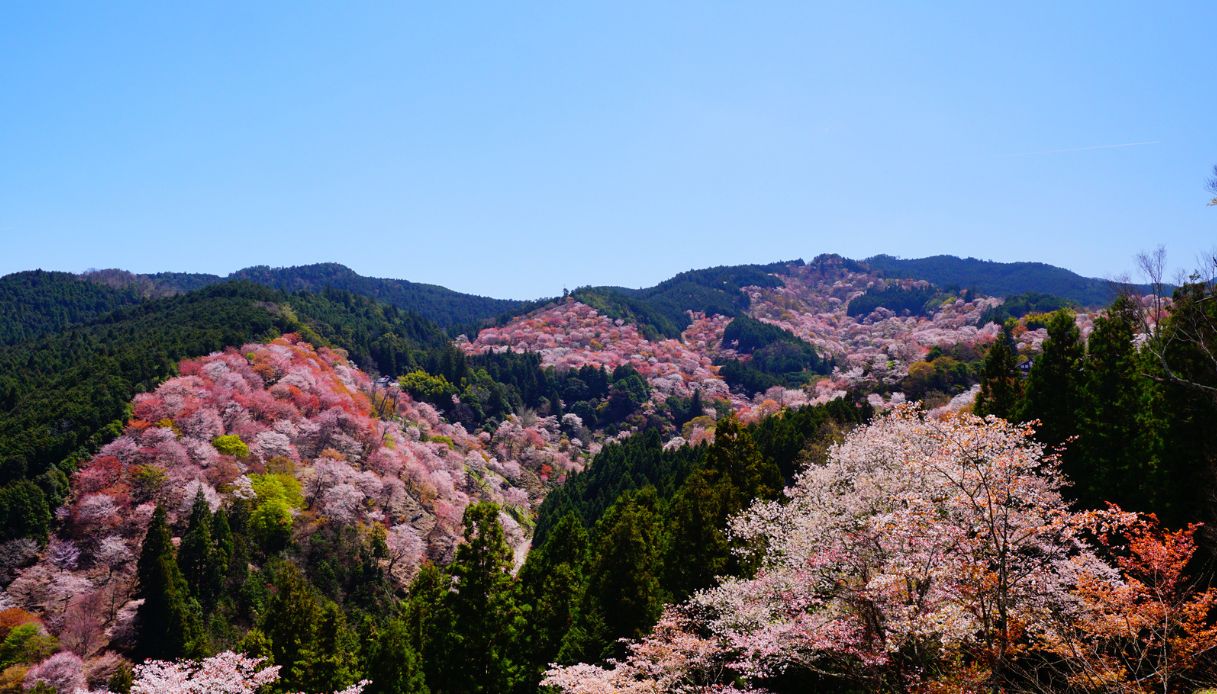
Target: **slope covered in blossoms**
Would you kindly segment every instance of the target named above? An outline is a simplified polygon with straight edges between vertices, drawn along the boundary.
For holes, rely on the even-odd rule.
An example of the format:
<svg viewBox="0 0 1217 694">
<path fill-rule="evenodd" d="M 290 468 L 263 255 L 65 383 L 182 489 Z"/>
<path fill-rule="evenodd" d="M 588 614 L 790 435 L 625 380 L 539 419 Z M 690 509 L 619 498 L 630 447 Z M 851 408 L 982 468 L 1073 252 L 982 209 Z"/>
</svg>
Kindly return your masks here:
<svg viewBox="0 0 1217 694">
<path fill-rule="evenodd" d="M 743 287 L 749 316 L 787 330 L 813 346 L 820 355 L 835 360 L 836 366 L 828 377 L 811 378 L 800 387 L 775 387 L 749 396 L 729 388 L 717 366 L 727 359 L 749 359 L 723 343 L 723 334 L 733 317 L 689 311 L 691 322 L 679 339 L 648 339 L 638 327 L 620 318 L 615 319 L 569 297 L 498 326 L 481 330 L 473 340 L 461 340 L 460 345 L 469 355 L 506 350 L 539 352 L 545 365 L 562 369 L 593 365 L 611 369 L 628 363 L 646 378 L 660 400 L 669 395 L 686 396 L 698 389 L 704 398 L 726 400 L 743 419 L 752 420 L 786 406 L 825 402 L 852 392 L 870 392 L 876 405 L 903 401 L 902 385 L 911 365 L 925 358 L 933 348 L 960 348 L 976 359 L 998 335 L 1001 326 L 986 319 L 1004 299 L 965 292 L 942 292 L 925 281 L 888 279 L 864 265 L 836 256 L 822 256 L 809 263 L 789 263 L 773 274 L 773 284 Z M 929 296 L 923 311 L 896 310 L 880 305 L 870 310 L 851 310 L 851 304 L 868 295 L 884 291 Z M 1047 331 L 1042 324 L 1023 319 L 1013 333 L 1021 354 L 1037 353 Z M 1088 333 L 1095 314 L 1080 309 L 1075 317 L 1084 336 Z M 965 398 L 952 408 L 967 404 Z"/>
<path fill-rule="evenodd" d="M 494 501 L 505 511 L 499 517 L 520 561 L 527 548 L 532 509 L 549 484 L 580 468 L 580 451 L 569 447 L 554 418 L 535 418 L 526 426 L 513 415 L 491 432 L 470 433 L 441 419 L 431 406 L 377 389 L 368 375 L 352 366 L 341 351 L 314 348 L 291 334 L 267 344 L 252 344 L 181 363 L 178 375 L 151 392 L 136 396 L 124 433 L 105 446 L 74 475 L 70 500 L 58 511 L 62 527 L 39 562 L 23 570 L 0 596 L 1 603 L 37 614 L 48 630 L 84 658 L 129 640 L 136 584 L 132 565 L 156 507 L 165 509 L 171 527 L 181 527 L 200 493 L 213 509 L 241 500 L 253 507 L 253 518 L 272 505 L 287 500 L 285 522 L 296 542 L 326 525 L 384 529 L 393 577 L 403 586 L 423 560 L 448 561 L 462 533 L 462 513 L 472 501 Z"/>
</svg>

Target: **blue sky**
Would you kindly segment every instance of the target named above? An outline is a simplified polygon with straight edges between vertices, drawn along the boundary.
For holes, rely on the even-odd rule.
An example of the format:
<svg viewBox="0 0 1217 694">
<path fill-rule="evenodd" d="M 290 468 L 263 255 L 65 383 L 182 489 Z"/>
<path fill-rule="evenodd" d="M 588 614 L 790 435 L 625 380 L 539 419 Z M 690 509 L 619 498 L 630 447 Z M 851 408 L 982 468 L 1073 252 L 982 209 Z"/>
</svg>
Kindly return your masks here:
<svg viewBox="0 0 1217 694">
<path fill-rule="evenodd" d="M 1162 243 L 1179 265 L 1217 245 L 1217 209 L 1205 207 L 1204 179 L 1217 159 L 1216 2 L 859 3 L 677 3 L 4 3 L 0 11 L 0 273 L 37 267 L 77 271 L 93 267 L 226 273 L 243 266 L 339 261 L 364 274 L 407 278 L 495 296 L 533 298 L 583 284 L 648 285 L 688 268 L 839 253 L 849 256 L 954 254 L 1000 260 L 1041 260 L 1100 277 L 1130 271 L 1133 253 Z"/>
</svg>

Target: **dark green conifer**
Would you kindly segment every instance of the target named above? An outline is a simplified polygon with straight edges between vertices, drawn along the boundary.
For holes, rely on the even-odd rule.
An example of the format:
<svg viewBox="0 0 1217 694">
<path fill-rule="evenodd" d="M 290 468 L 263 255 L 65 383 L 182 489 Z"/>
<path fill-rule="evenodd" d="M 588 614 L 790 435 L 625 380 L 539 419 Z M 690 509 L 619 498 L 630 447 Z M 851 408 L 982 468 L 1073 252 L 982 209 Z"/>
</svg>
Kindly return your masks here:
<svg viewBox="0 0 1217 694">
<path fill-rule="evenodd" d="M 1016 410 L 1015 419 L 1019 421 L 1038 420 L 1037 438 L 1051 449 L 1065 445 L 1080 434 L 1079 416 L 1084 400 L 1083 388 L 1085 347 L 1072 312 L 1064 309 L 1053 312 L 1048 321 L 1047 330 L 1048 334 L 1042 345 L 1042 351 L 1035 359 L 1025 383 L 1024 396 Z M 1062 469 L 1070 480 L 1076 479 L 1081 471 L 1077 468 L 1079 453 L 1077 446 L 1071 444 L 1066 447 L 1062 455 Z"/>
<path fill-rule="evenodd" d="M 980 416 L 994 415 L 1001 418 L 1008 419 L 1012 417 L 1021 393 L 1021 384 L 1017 371 L 1017 353 L 1013 335 L 1014 321 L 1007 321 L 1000 333 L 986 353 L 982 368 L 980 390 L 973 410 Z"/>
<path fill-rule="evenodd" d="M 499 507 L 491 502 L 478 502 L 467 507 L 464 516 L 464 540 L 458 548 L 450 570 L 454 586 L 447 599 L 453 622 L 450 656 L 460 665 L 449 670 L 454 679 L 450 690 L 466 692 L 507 692 L 514 686 L 519 676 L 519 667 L 511 659 L 511 646 L 520 627 L 513 573 L 514 555 L 498 519 Z"/>
<path fill-rule="evenodd" d="M 204 650 L 201 611 L 197 602 L 191 598 L 187 584 L 178 566 L 164 509 L 157 507 L 146 535 L 137 567 L 138 595 L 143 601 L 137 613 L 138 633 L 135 652 L 142 658 L 172 659 L 184 656 L 199 656 Z"/>
</svg>

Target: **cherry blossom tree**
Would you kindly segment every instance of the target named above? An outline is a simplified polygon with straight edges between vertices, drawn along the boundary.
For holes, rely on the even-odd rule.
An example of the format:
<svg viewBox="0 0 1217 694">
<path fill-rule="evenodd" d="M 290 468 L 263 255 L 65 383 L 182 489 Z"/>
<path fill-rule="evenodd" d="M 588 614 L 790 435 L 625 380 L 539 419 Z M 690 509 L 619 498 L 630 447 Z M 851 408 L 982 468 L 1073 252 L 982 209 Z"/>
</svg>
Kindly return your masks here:
<svg viewBox="0 0 1217 694">
<path fill-rule="evenodd" d="M 172 662 L 151 660 L 135 667 L 135 679 L 131 689 L 132 694 L 254 694 L 262 687 L 278 682 L 280 666 L 263 666 L 265 659 L 250 657 L 229 651 L 225 651 L 201 661 L 180 660 Z M 359 694 L 370 682 L 365 680 L 333 694 Z"/>
<path fill-rule="evenodd" d="M 1084 519 L 1071 512 L 1060 494 L 1063 478 L 1027 428 L 964 414 L 937 421 L 912 406 L 902 406 L 851 434 L 831 450 L 827 464 L 806 468 L 781 502 L 759 502 L 731 523 L 732 534 L 760 564 L 755 577 L 729 579 L 696 595 L 681 610 L 689 618 L 631 647 L 631 657 L 606 669 L 605 680 L 642 678 L 653 685 L 665 677 L 706 684 L 721 679 L 720 670 L 755 682 L 796 667 L 872 688 L 908 689 L 946 680 L 959 687 L 960 663 L 976 683 L 1000 687 L 1018 681 L 1021 652 L 1056 619 L 1079 611 L 1074 591 L 1082 574 L 1110 581 L 1115 575 L 1084 540 Z M 698 658 L 666 660 L 676 641 L 697 644 Z M 551 682 L 570 691 L 575 671 L 558 667 L 549 672 Z"/>
</svg>

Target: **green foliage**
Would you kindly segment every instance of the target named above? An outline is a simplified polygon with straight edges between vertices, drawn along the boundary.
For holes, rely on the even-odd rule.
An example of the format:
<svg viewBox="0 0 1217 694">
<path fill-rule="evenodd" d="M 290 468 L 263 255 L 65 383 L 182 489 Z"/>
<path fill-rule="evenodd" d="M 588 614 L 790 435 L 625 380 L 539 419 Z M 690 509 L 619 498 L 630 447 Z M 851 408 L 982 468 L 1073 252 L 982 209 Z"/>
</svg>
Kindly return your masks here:
<svg viewBox="0 0 1217 694">
<path fill-rule="evenodd" d="M 227 575 L 232 552 L 232 542 L 231 531 L 227 532 L 226 543 L 221 535 L 229 529 L 223 511 L 213 515 L 203 495 L 200 490 L 194 501 L 186 532 L 182 537 L 178 552 L 178 564 L 194 598 L 198 600 L 205 612 L 210 612 L 220 597 Z"/>
<path fill-rule="evenodd" d="M 50 524 L 52 518 L 50 508 L 43 490 L 33 482 L 22 478 L 0 487 L 0 542 L 27 536 L 44 542 L 47 538 Z"/>
<path fill-rule="evenodd" d="M 966 390 L 977 381 L 981 368 L 981 361 L 973 349 L 962 346 L 957 346 L 948 351 L 936 347 L 931 349 L 924 360 L 911 363 L 908 368 L 908 373 L 899 388 L 910 400 L 921 401 L 930 407 L 940 403 Z"/>
<path fill-rule="evenodd" d="M 107 287 L 69 273 L 37 270 L 0 276 L 0 346 L 37 339 L 91 321 L 119 308 L 141 302 L 141 296 L 133 290 Z"/>
<path fill-rule="evenodd" d="M 566 513 L 554 526 L 545 543 L 532 549 L 519 575 L 522 603 L 530 607 L 526 627 L 521 636 L 522 646 L 518 657 L 527 669 L 526 683 L 539 681 L 544 670 L 557 658 L 566 634 L 575 628 L 579 601 L 585 586 L 589 546 L 588 533 L 575 513 Z"/>
<path fill-rule="evenodd" d="M 55 637 L 47 633 L 40 624 L 31 623 L 14 626 L 0 644 L 0 671 L 12 665 L 24 664 L 32 665 L 48 657 L 59 649 L 59 642 Z"/>
<path fill-rule="evenodd" d="M 399 377 L 398 382 L 402 389 L 417 400 L 430 403 L 438 407 L 442 410 L 451 404 L 451 398 L 457 391 L 443 375 L 432 375 L 420 369 Z"/>
<path fill-rule="evenodd" d="M 1041 353 L 1036 357 L 1025 383 L 1024 396 L 1014 414 L 1016 421 L 1038 420 L 1037 439 L 1053 448 L 1064 446 L 1073 437 L 1082 433 L 1079 421 L 1084 404 L 1083 386 L 1085 347 L 1072 312 L 1062 309 L 1051 314 L 1047 325 L 1048 335 L 1042 345 Z M 1078 454 L 1076 446 L 1066 446 L 1062 460 L 1063 470 L 1070 479 L 1084 479 L 1085 471 L 1077 468 Z"/>
<path fill-rule="evenodd" d="M 831 361 L 822 359 L 811 345 L 784 329 L 751 318 L 740 314 L 724 330 L 723 346 L 733 348 L 741 354 L 751 356 L 748 360 L 729 360 L 723 363 L 719 373 L 733 389 L 750 396 L 774 386 L 798 387 L 815 375 L 831 372 L 833 365 Z"/>
<path fill-rule="evenodd" d="M 646 633 L 658 617 L 667 597 L 660 583 L 662 540 L 657 494 L 652 486 L 622 494 L 592 529 L 586 585 L 576 624 L 559 654 L 565 659 L 594 660 L 621 654 L 620 638 L 637 638 Z"/>
<path fill-rule="evenodd" d="M 391 616 L 381 624 L 373 625 L 362 636 L 361 641 L 364 645 L 363 673 L 372 683 L 364 690 L 369 694 L 424 694 L 428 690 L 420 656 L 415 648 L 407 622 L 401 616 Z"/>
<path fill-rule="evenodd" d="M 1001 305 L 987 310 L 983 313 L 977 324 L 981 327 L 991 322 L 1002 324 L 1012 318 L 1021 318 L 1033 313 L 1050 313 L 1076 307 L 1075 303 L 1067 299 L 1037 292 L 1026 292 L 1021 294 L 1007 297 Z"/>
<path fill-rule="evenodd" d="M 196 657 L 206 650 L 200 605 L 190 596 L 187 583 L 178 566 L 164 510 L 158 506 L 147 531 L 137 566 L 138 597 L 144 601 L 137 611 L 138 631 L 136 654 L 144 658 L 171 659 L 182 657 Z"/>
<path fill-rule="evenodd" d="M 1010 322 L 1005 325 L 986 353 L 981 372 L 980 389 L 974 407 L 976 414 L 983 416 L 992 415 L 1008 419 L 1013 415 L 1021 394 L 1022 386 L 1017 369 L 1017 353 L 1012 331 L 1014 323 Z"/>
<path fill-rule="evenodd" d="M 246 443 L 237 435 L 230 434 L 217 436 L 212 440 L 212 444 L 218 452 L 224 455 L 228 455 L 240 458 L 246 458 L 249 454 L 249 449 Z"/>
<path fill-rule="evenodd" d="M 359 679 L 357 664 L 357 642 L 341 610 L 332 602 L 318 596 L 303 573 L 293 563 L 281 563 L 274 566 L 275 590 L 260 626 L 261 631 L 269 642 L 273 663 L 281 666 L 279 687 L 284 691 L 330 691 L 348 686 Z"/>
<path fill-rule="evenodd" d="M 274 500 L 281 500 L 290 508 L 303 508 L 305 503 L 300 482 L 294 475 L 286 473 L 249 474 L 248 476 L 259 503 Z"/>
<path fill-rule="evenodd" d="M 1130 508 L 1136 508 L 1155 496 L 1162 481 L 1153 467 L 1153 458 L 1146 438 L 1151 431 L 1143 426 L 1147 393 L 1146 384 L 1138 375 L 1140 365 L 1134 341 L 1137 329 L 1136 320 L 1130 301 L 1121 296 L 1103 316 L 1097 318 L 1088 342 L 1085 360 L 1085 405 L 1081 411 L 1079 448 L 1085 465 L 1077 480 L 1080 501 L 1087 506 L 1098 507 L 1106 500 Z"/>
<path fill-rule="evenodd" d="M 633 290 L 619 287 L 585 287 L 574 290 L 572 297 L 613 318 L 621 318 L 637 325 L 648 338 L 677 337 L 691 322 L 686 312 L 691 311 L 737 316 L 748 308 L 748 297 L 739 290 L 747 286 L 773 287 L 782 284 L 774 275 L 792 263 L 780 262 L 764 265 L 724 266 L 683 272 L 651 288 Z"/>
<path fill-rule="evenodd" d="M 405 280 L 362 277 L 343 265 L 333 263 L 323 263 L 296 267 L 276 268 L 257 266 L 242 269 L 228 276 L 227 280 L 243 280 L 288 292 L 322 292 L 326 289 L 335 289 L 370 298 L 417 314 L 444 326 L 461 325 L 479 322 L 520 307 L 524 302 L 495 299 L 460 293 L 439 286 L 410 282 Z M 161 273 L 148 276 L 161 285 L 187 291 L 225 280 L 213 275 L 195 275 L 183 273 Z"/>
<path fill-rule="evenodd" d="M 907 312 L 912 315 L 927 315 L 928 304 L 939 294 L 933 287 L 915 287 L 905 288 L 894 284 L 886 287 L 869 289 L 862 295 L 851 300 L 847 307 L 847 315 L 855 317 L 864 316 L 881 307 L 888 309 L 898 314 Z"/>
<path fill-rule="evenodd" d="M 281 498 L 270 498 L 257 505 L 250 517 L 250 529 L 255 540 L 265 553 L 271 554 L 285 549 L 290 542 L 294 523 L 291 506 L 288 502 Z"/>
<path fill-rule="evenodd" d="M 449 657 L 461 665 L 448 670 L 452 678 L 445 690 L 466 692 L 507 692 L 514 686 L 520 674 L 518 666 L 511 659 L 511 646 L 523 625 L 517 608 L 512 572 L 514 556 L 498 518 L 499 506 L 488 502 L 477 502 L 467 507 L 464 516 L 464 541 L 458 548 L 450 571 L 455 587 L 446 600 L 453 619 Z"/>
</svg>

